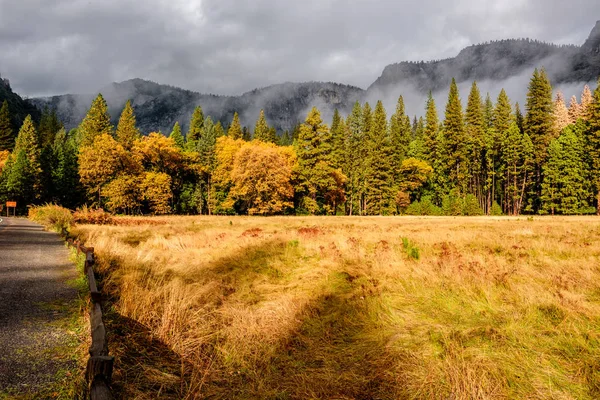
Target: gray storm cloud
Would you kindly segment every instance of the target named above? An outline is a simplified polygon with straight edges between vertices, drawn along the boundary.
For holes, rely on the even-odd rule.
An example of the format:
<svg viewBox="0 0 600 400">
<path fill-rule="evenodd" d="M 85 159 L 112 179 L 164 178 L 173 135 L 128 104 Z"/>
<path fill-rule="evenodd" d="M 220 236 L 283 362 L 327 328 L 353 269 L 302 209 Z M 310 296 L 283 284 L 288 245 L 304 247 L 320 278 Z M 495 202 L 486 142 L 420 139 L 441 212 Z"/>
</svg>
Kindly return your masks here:
<svg viewBox="0 0 600 400">
<path fill-rule="evenodd" d="M 206 93 L 237 94 L 256 88 L 287 81 L 331 81 L 350 84 L 365 88 L 376 79 L 387 64 L 405 60 L 428 60 L 454 56 L 468 44 L 511 37 L 529 37 L 555 43 L 582 43 L 600 14 L 600 4 L 595 0 L 575 0 L 568 2 L 553 0 L 521 0 L 489 1 L 471 0 L 406 2 L 394 0 L 366 1 L 316 0 L 294 1 L 257 0 L 249 3 L 229 0 L 147 0 L 142 2 L 126 0 L 83 1 L 79 0 L 0 0 L 0 74 L 9 78 L 16 91 L 27 96 L 94 92 L 108 83 L 138 77 Z"/>
</svg>

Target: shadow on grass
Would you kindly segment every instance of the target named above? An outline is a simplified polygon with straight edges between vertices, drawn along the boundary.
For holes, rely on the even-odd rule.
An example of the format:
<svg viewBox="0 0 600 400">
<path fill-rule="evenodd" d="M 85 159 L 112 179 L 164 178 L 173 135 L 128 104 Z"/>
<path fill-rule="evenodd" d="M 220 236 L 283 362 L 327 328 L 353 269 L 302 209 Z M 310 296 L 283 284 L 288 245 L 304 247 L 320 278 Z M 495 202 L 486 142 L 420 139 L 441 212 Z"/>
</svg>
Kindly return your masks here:
<svg viewBox="0 0 600 400">
<path fill-rule="evenodd" d="M 348 399 L 398 399 L 398 378 L 393 372 L 394 359 L 388 351 L 378 318 L 380 303 L 378 282 L 367 276 L 354 276 L 346 272 L 331 272 L 323 286 L 313 293 L 314 298 L 304 307 L 297 312 L 298 328 L 278 341 L 269 357 L 262 358 L 253 356 L 238 363 L 223 358 L 218 349 L 222 344 L 218 334 L 204 349 L 195 349 L 200 352 L 194 369 L 166 344 L 153 336 L 150 328 L 110 310 L 106 316 L 106 325 L 110 334 L 111 350 L 116 359 L 113 387 L 121 398 L 156 399 L 160 398 L 263 399 L 294 399 L 317 398 Z M 257 304 L 264 300 L 254 288 L 259 282 L 278 283 L 285 278 L 291 263 L 302 263 L 298 247 L 281 240 L 268 240 L 243 247 L 233 254 L 223 255 L 198 272 L 185 275 L 174 271 L 149 271 L 141 285 L 157 280 L 164 283 L 177 278 L 189 284 L 218 283 L 215 295 L 205 300 L 216 310 L 233 295 L 232 303 Z M 113 293 L 118 293 L 118 288 L 111 288 Z"/>
</svg>

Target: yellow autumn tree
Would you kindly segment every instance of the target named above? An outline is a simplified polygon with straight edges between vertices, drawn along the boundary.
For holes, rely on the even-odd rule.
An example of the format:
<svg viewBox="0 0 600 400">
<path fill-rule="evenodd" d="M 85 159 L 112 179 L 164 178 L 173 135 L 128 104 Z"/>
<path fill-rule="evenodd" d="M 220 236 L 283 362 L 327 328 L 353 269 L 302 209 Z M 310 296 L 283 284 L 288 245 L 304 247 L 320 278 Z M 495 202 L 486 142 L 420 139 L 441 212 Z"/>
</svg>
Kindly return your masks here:
<svg viewBox="0 0 600 400">
<path fill-rule="evenodd" d="M 106 205 L 109 210 L 114 213 L 122 212 L 126 214 L 133 214 L 134 212 L 140 205 L 141 194 L 140 189 L 140 180 L 138 176 L 134 175 L 123 174 L 112 180 L 102 188 L 102 195 L 106 200 Z"/>
<path fill-rule="evenodd" d="M 96 201 L 98 206 L 102 206 L 102 190 L 104 186 L 121 174 L 129 173 L 133 175 L 139 173 L 139 166 L 126 150 L 110 135 L 103 134 L 96 137 L 93 141 L 91 145 L 81 147 L 79 155 L 79 169 L 80 181 L 85 188 L 91 200 Z"/>
<path fill-rule="evenodd" d="M 290 147 L 279 147 L 271 143 L 265 143 L 258 140 L 244 144 L 235 155 L 231 176 L 232 186 L 229 194 L 231 201 L 238 202 L 242 211 L 246 211 L 251 215 L 267 215 L 281 213 L 286 209 L 293 206 L 292 200 L 294 195 L 294 189 L 291 182 L 293 170 L 296 160 L 295 151 Z"/>
<path fill-rule="evenodd" d="M 141 186 L 144 198 L 147 202 L 153 214 L 167 214 L 171 212 L 170 203 L 173 197 L 173 194 L 171 188 L 171 178 L 168 174 L 161 172 L 151 172 L 145 172 Z"/>
<path fill-rule="evenodd" d="M 167 137 L 159 133 L 154 132 L 135 141 L 132 148 L 132 153 L 135 159 L 147 170 L 158 172 L 163 172 L 169 174 L 173 174 L 181 168 L 183 160 L 182 150 L 178 147 L 173 138 Z"/>
<path fill-rule="evenodd" d="M 216 193 L 226 196 L 230 191 L 233 184 L 232 173 L 235 157 L 246 142 L 242 138 L 235 139 L 231 136 L 224 136 L 217 139 L 215 152 L 217 163 L 212 175 L 214 188 Z M 230 196 L 228 196 L 216 205 L 215 213 L 229 213 L 233 211 L 234 202 Z"/>
</svg>

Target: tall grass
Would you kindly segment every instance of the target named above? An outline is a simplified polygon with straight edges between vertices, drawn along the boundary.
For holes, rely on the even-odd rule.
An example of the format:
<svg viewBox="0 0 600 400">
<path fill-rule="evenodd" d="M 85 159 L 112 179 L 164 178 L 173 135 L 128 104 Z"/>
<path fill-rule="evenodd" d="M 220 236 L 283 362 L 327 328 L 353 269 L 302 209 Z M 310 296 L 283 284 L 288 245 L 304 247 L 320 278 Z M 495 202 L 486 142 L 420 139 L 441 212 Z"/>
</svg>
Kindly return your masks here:
<svg viewBox="0 0 600 400">
<path fill-rule="evenodd" d="M 41 206 L 36 206 L 29 208 L 28 218 L 43 225 L 48 229 L 61 233 L 65 230 L 69 229 L 70 226 L 73 221 L 73 216 L 70 210 L 60 206 L 52 204 L 48 204 Z"/>
<path fill-rule="evenodd" d="M 112 294 L 113 308 L 109 329 L 114 336 L 111 343 L 119 361 L 114 381 L 124 398 L 355 399 L 491 399 L 518 398 L 541 399 L 595 399 L 600 397 L 600 221 L 595 218 L 536 218 L 534 222 L 510 218 L 285 218 L 173 217 L 152 219 L 116 218 L 117 226 L 78 226 L 74 232 L 96 249 L 105 290 Z"/>
</svg>

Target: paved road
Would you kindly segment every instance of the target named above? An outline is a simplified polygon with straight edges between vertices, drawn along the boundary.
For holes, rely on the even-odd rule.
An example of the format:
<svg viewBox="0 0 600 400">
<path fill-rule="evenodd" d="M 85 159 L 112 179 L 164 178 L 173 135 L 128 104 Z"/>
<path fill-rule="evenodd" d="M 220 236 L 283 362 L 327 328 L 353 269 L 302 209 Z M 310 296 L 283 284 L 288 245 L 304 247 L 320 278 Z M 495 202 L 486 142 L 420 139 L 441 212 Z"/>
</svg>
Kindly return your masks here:
<svg viewBox="0 0 600 400">
<path fill-rule="evenodd" d="M 74 334 L 67 331 L 64 321 L 68 316 L 67 306 L 75 304 L 77 290 L 68 286 L 65 281 L 77 277 L 76 267 L 68 260 L 69 252 L 57 234 L 44 231 L 40 226 L 24 219 L 6 218 L 0 217 L 4 220 L 0 224 L 0 399 L 3 393 L 24 394 L 36 393 L 56 381 L 58 373 L 74 363 L 72 354 L 65 354 L 74 341 Z M 45 397 L 41 395 L 34 398 Z"/>
</svg>

